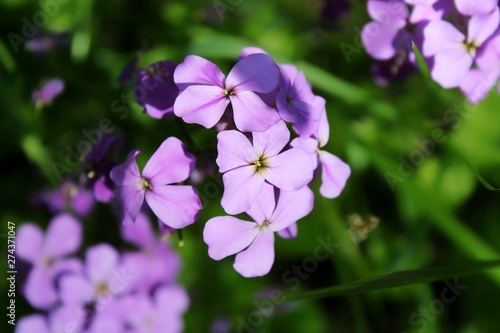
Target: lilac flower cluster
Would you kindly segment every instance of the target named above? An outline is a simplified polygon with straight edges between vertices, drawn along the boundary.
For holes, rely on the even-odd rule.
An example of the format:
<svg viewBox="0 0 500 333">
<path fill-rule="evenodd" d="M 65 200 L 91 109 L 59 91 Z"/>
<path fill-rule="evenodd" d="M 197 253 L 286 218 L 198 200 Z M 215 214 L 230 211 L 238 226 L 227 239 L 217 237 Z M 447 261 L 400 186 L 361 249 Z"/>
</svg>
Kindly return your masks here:
<svg viewBox="0 0 500 333">
<path fill-rule="evenodd" d="M 138 250 L 119 253 L 112 245 L 104 243 L 87 248 L 84 261 L 75 255 L 82 242 L 82 228 L 80 222 L 66 212 L 54 217 L 45 233 L 34 223 L 24 223 L 18 230 L 18 256 L 31 264 L 24 289 L 24 295 L 31 305 L 42 312 L 21 318 L 16 327 L 15 333 L 83 332 L 96 333 L 149 332 L 153 333 L 168 332 L 174 333 L 183 331 L 182 315 L 187 310 L 189 299 L 185 290 L 175 282 L 180 268 L 180 258 L 170 247 L 168 243 L 161 240 L 156 236 L 146 215 L 139 215 L 134 225 L 122 226 L 122 238 L 137 246 Z"/>
<path fill-rule="evenodd" d="M 315 170 L 321 170 L 322 182 L 320 193 L 329 198 L 335 198 L 340 194 L 350 174 L 349 166 L 330 153 L 320 150 L 328 141 L 329 129 L 324 99 L 314 94 L 303 73 L 291 65 L 277 65 L 271 57 L 259 48 L 246 48 L 241 53 L 238 61 L 226 76 L 214 63 L 195 55 L 189 55 L 178 65 L 169 61 L 158 62 L 138 71 L 134 92 L 136 100 L 152 118 L 180 118 L 187 123 L 200 125 L 208 129 L 214 128 L 217 132 L 217 164 L 223 180 L 224 188 L 221 204 L 226 213 L 233 215 L 246 212 L 255 222 L 246 222 L 230 216 L 216 217 L 207 222 L 203 237 L 209 248 L 209 256 L 216 260 L 238 253 L 234 268 L 246 278 L 268 274 L 274 260 L 274 231 L 284 237 L 294 237 L 297 231 L 296 221 L 310 213 L 313 207 L 313 195 L 308 185 L 313 178 Z M 195 168 L 195 157 L 186 151 L 184 144 L 178 138 L 170 137 L 162 143 L 141 172 L 134 160 L 139 151 L 132 151 L 126 162 L 110 171 L 115 186 L 114 196 L 125 224 L 133 223 L 145 201 L 159 220 L 172 229 L 180 229 L 194 223 L 201 208 L 197 193 L 193 186 L 174 184 L 188 180 Z M 287 122 L 297 137 L 291 141 L 291 133 Z"/>
<path fill-rule="evenodd" d="M 459 87 L 471 103 L 476 103 L 483 99 L 498 81 L 500 77 L 500 38 L 499 34 L 500 16 L 498 0 L 473 1 L 467 0 L 369 0 L 367 4 L 368 12 L 373 21 L 368 23 L 363 29 L 361 37 L 367 52 L 376 59 L 385 61 L 390 60 L 393 68 L 397 71 L 405 60 L 417 64 L 412 48 L 412 41 L 421 50 L 431 70 L 431 77 L 444 88 Z"/>
</svg>

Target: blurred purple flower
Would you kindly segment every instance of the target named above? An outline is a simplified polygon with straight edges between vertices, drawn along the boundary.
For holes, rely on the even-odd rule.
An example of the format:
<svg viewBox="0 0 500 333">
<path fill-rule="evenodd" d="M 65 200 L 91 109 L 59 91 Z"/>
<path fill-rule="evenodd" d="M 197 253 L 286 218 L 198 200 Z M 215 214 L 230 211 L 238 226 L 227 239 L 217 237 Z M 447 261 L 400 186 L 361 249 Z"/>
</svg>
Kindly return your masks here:
<svg viewBox="0 0 500 333">
<path fill-rule="evenodd" d="M 41 33 L 29 40 L 25 44 L 25 49 L 34 53 L 42 53 L 59 48 L 63 48 L 68 46 L 70 42 L 71 34 L 68 32 L 50 32 Z"/>
<path fill-rule="evenodd" d="M 15 327 L 15 333 L 63 333 L 70 332 L 80 332 L 84 327 L 84 318 L 80 310 L 74 307 L 68 306 L 63 306 L 49 313 L 48 317 L 38 314 L 31 315 L 21 318 Z"/>
<path fill-rule="evenodd" d="M 49 104 L 59 95 L 63 92 L 65 85 L 63 79 L 54 79 L 49 81 L 48 81 L 38 90 L 34 90 L 32 94 L 32 100 L 35 105 L 39 107 Z"/>
</svg>

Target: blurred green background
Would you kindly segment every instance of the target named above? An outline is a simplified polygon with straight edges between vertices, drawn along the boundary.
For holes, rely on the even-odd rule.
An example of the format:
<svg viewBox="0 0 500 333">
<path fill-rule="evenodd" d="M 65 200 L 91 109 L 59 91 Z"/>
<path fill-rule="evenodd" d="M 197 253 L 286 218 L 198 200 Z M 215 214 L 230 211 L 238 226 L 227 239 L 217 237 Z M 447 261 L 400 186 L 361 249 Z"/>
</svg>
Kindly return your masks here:
<svg viewBox="0 0 500 333">
<path fill-rule="evenodd" d="M 131 96 L 131 86 L 120 86 L 116 79 L 133 56 L 138 56 L 140 67 L 165 59 L 181 62 L 188 53 L 203 56 L 216 63 L 227 73 L 243 46 L 259 46 L 271 54 L 278 63 L 292 63 L 304 70 L 315 92 L 326 99 L 332 135 L 326 149 L 345 160 L 352 167 L 352 175 L 340 199 L 328 200 L 318 195 L 318 182 L 312 185 L 317 194 L 313 213 L 299 222 L 298 239 L 276 241 L 276 261 L 270 274 L 263 278 L 245 279 L 232 269 L 233 257 L 217 262 L 208 258 L 206 246 L 201 239 L 205 220 L 224 213 L 216 197 L 201 212 L 199 221 L 184 231 L 185 246 L 177 248 L 184 260 L 180 283 L 186 287 L 191 297 L 191 306 L 185 317 L 186 332 L 209 332 L 215 320 L 229 320 L 237 329 L 239 317 L 246 321 L 257 308 L 253 301 L 268 290 L 291 291 L 292 284 L 283 279 L 284 273 L 313 255 L 320 239 L 329 238 L 338 245 L 334 253 L 306 278 L 300 280 L 300 290 L 310 290 L 404 269 L 456 264 L 475 259 L 498 259 L 500 250 L 500 196 L 480 182 L 481 177 L 494 186 L 500 187 L 500 98 L 495 91 L 479 105 L 469 106 L 459 91 L 441 89 L 416 72 L 405 80 L 382 86 L 375 84 L 370 69 L 373 61 L 359 45 L 359 31 L 368 20 L 364 1 L 352 1 L 346 17 L 334 18 L 322 16 L 323 0 L 120 1 L 60 0 L 55 12 L 39 30 L 44 31 L 69 31 L 72 35 L 68 47 L 41 54 L 28 53 L 20 43 L 18 53 L 8 37 L 10 32 L 22 36 L 23 17 L 31 22 L 46 1 L 0 0 L 0 62 L 1 210 L 0 217 L 5 231 L 7 222 L 35 221 L 44 227 L 52 217 L 47 211 L 30 207 L 28 200 L 33 191 L 55 187 L 59 184 L 51 162 L 65 162 L 66 146 L 75 147 L 84 138 L 82 131 L 97 128 L 101 119 L 108 118 L 125 140 L 119 161 L 123 161 L 130 148 L 142 149 L 142 164 L 167 136 L 185 137 L 175 122 L 154 120 L 143 114 Z M 423 316 L 420 311 L 433 306 L 446 286 L 443 282 L 405 287 L 356 295 L 280 305 L 274 315 L 252 329 L 256 332 L 455 332 L 459 333 L 500 332 L 500 272 L 498 268 L 483 274 L 457 279 L 468 288 L 437 315 Z M 99 204 L 94 214 L 85 219 L 85 245 L 117 241 L 119 222 L 112 206 Z M 38 111 L 31 102 L 31 91 L 39 87 L 43 81 L 55 77 L 65 79 L 67 89 L 50 105 Z M 352 214 L 378 217 L 381 221 L 364 242 L 355 243 L 349 233 L 348 217 Z M 199 126 L 187 126 L 198 147 L 215 147 L 215 133 L 206 131 Z M 130 116 L 122 117 L 111 109 L 116 100 L 130 108 Z M 34 312 L 18 293 L 18 316 Z M 6 244 L 2 241 L 2 257 L 6 257 Z M 1 259 L 0 268 L 5 271 L 6 260 Z M 2 291 L 7 286 L 2 278 Z"/>
</svg>

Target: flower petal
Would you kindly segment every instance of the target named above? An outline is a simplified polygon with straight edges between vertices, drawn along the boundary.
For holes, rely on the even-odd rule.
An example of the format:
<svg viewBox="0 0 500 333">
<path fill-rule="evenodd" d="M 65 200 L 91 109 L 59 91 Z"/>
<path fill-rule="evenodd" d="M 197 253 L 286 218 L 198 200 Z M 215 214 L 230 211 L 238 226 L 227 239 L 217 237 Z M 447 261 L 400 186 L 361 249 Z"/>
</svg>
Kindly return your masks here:
<svg viewBox="0 0 500 333">
<path fill-rule="evenodd" d="M 20 318 L 17 324 L 15 329 L 15 333 L 50 333 L 49 327 L 48 327 L 46 318 L 43 315 L 37 314 L 31 315 Z"/>
<path fill-rule="evenodd" d="M 16 240 L 17 244 L 16 253 L 18 257 L 29 262 L 33 264 L 40 258 L 42 254 L 43 234 L 42 230 L 36 225 L 32 223 L 25 223 L 20 226 L 17 231 Z"/>
<path fill-rule="evenodd" d="M 144 200 L 144 194 L 145 190 L 138 184 L 134 184 L 136 185 L 119 186 L 115 188 L 114 194 L 115 200 L 117 207 L 120 212 L 122 219 L 122 224 L 132 224 L 137 217 L 143 204 Z"/>
<path fill-rule="evenodd" d="M 459 12 L 465 15 L 469 15 L 470 16 L 480 14 L 485 14 L 491 12 L 497 5 L 497 0 L 473 0 L 475 1 L 467 0 L 454 0 L 456 6 Z"/>
<path fill-rule="evenodd" d="M 274 261 L 274 233 L 267 231 L 261 231 L 250 246 L 245 250 L 237 254 L 233 267 L 239 273 L 246 278 L 262 276 L 269 273 Z"/>
<path fill-rule="evenodd" d="M 248 166 L 237 168 L 227 172 L 223 176 L 224 192 L 221 201 L 221 205 L 228 214 L 238 214 L 248 210 L 252 205 L 259 194 L 265 181 L 261 174 L 256 171 L 255 166 Z"/>
<path fill-rule="evenodd" d="M 497 6 L 495 10 L 490 13 L 485 14 L 481 15 L 476 15 L 471 18 L 469 22 L 468 29 L 468 42 L 473 43 L 477 46 L 481 45 L 498 29 L 500 21 L 500 12 Z"/>
<path fill-rule="evenodd" d="M 404 24 L 406 19 L 409 14 L 408 8 L 405 2 L 400 0 L 368 0 L 367 3 L 367 9 L 370 16 L 376 21 L 381 22 L 385 24 L 391 23 L 395 23 Z"/>
<path fill-rule="evenodd" d="M 121 234 L 124 239 L 134 244 L 144 248 L 147 248 L 153 244 L 155 240 L 155 237 L 148 216 L 144 213 L 140 213 L 136 219 L 135 224 L 125 225 L 121 225 Z"/>
<path fill-rule="evenodd" d="M 464 49 L 463 45 L 462 45 L 465 40 L 465 36 L 453 25 L 447 21 L 437 20 L 429 23 L 423 30 L 424 37 L 422 53 L 426 56 L 432 56 L 445 51 L 460 49 Z"/>
<path fill-rule="evenodd" d="M 280 191 L 279 197 L 276 208 L 270 220 L 269 229 L 273 231 L 278 231 L 287 228 L 300 219 L 308 215 L 312 211 L 314 204 L 314 194 L 307 186 L 297 191 Z"/>
<path fill-rule="evenodd" d="M 192 85 L 212 85 L 222 87 L 225 76 L 215 64 L 201 57 L 194 55 L 190 55 L 185 58 L 183 62 L 176 67 L 174 74 L 174 81 L 181 91 Z"/>
<path fill-rule="evenodd" d="M 315 136 L 319 142 L 319 146 L 322 147 L 326 145 L 329 139 L 330 129 L 328 120 L 325 106 L 326 102 L 322 97 L 317 96 L 315 102 L 316 107 L 320 110 L 320 118 L 317 132 Z"/>
<path fill-rule="evenodd" d="M 24 290 L 24 295 L 30 304 L 34 307 L 40 309 L 47 309 L 54 305 L 57 300 L 57 295 L 55 287 L 55 283 L 53 273 L 51 269 L 44 266 L 34 266 L 28 276 Z"/>
<path fill-rule="evenodd" d="M 318 141 L 314 138 L 312 137 L 307 139 L 303 139 L 299 137 L 293 140 L 290 144 L 291 147 L 295 148 L 299 148 L 305 151 L 310 157 L 313 164 L 313 168 L 315 171 L 317 167 L 319 162 L 318 149 Z"/>
<path fill-rule="evenodd" d="M 307 153 L 303 150 L 299 148 L 292 148 L 278 155 L 271 157 L 266 160 L 267 166 L 265 169 L 264 176 L 267 181 L 279 188 L 286 191 L 296 191 L 307 185 L 313 179 L 313 162 Z"/>
<path fill-rule="evenodd" d="M 238 93 L 247 90 L 260 93 L 268 93 L 274 90 L 278 84 L 280 79 L 280 72 L 278 67 L 274 61 L 269 55 L 261 53 L 255 53 L 247 56 L 238 61 L 228 75 L 225 84 L 227 89 L 232 90 Z"/>
<path fill-rule="evenodd" d="M 99 244 L 88 249 L 86 255 L 86 269 L 87 275 L 92 284 L 96 285 L 103 282 L 107 282 L 112 275 L 113 271 L 117 269 L 119 261 L 119 255 L 115 248 L 107 244 Z"/>
<path fill-rule="evenodd" d="M 277 189 L 272 185 L 268 183 L 264 183 L 263 187 L 258 196 L 252 205 L 250 209 L 245 212 L 248 215 L 256 222 L 261 225 L 266 221 L 270 221 L 276 206 L 276 193 Z"/>
<path fill-rule="evenodd" d="M 135 185 L 140 182 L 141 178 L 141 174 L 137 165 L 135 158 L 141 152 L 138 150 L 132 150 L 129 154 L 125 163 L 116 166 L 110 171 L 110 176 L 114 183 L 119 186 L 130 185 Z"/>
<path fill-rule="evenodd" d="M 194 187 L 186 185 L 167 185 L 163 186 L 158 186 L 146 192 L 146 201 L 157 217 L 165 224 L 175 229 L 181 229 L 193 223 L 197 220 L 197 216 L 198 212 L 201 208 L 200 200 Z"/>
<path fill-rule="evenodd" d="M 290 133 L 284 121 L 280 121 L 271 127 L 267 130 L 263 132 L 256 132 L 252 133 L 253 142 L 253 146 L 255 150 L 259 156 L 270 157 L 279 154 L 289 141 L 290 139 Z"/>
<path fill-rule="evenodd" d="M 431 73 L 432 78 L 444 88 L 449 88 L 458 87 L 466 74 L 471 67 L 473 60 L 472 56 L 463 48 L 455 49 L 441 52 L 434 56 L 434 64 Z"/>
<path fill-rule="evenodd" d="M 48 256 L 52 258 L 56 258 L 71 254 L 77 250 L 81 243 L 82 234 L 82 230 L 80 222 L 70 215 L 65 213 L 62 213 L 53 218 L 46 233 L 46 237 L 44 243 L 44 255 Z"/>
<path fill-rule="evenodd" d="M 251 91 L 239 91 L 234 95 L 230 96 L 231 103 L 233 108 L 234 121 L 237 128 L 243 132 L 261 132 L 266 130 L 280 121 L 281 119 L 277 111 L 264 103 L 261 98 Z"/>
<path fill-rule="evenodd" d="M 277 231 L 277 234 L 281 237 L 285 239 L 289 239 L 296 238 L 298 232 L 298 228 L 297 223 L 294 223 L 284 229 Z"/>
<path fill-rule="evenodd" d="M 60 289 L 60 297 L 63 304 L 68 305 L 82 305 L 86 303 L 91 301 L 94 295 L 94 290 L 92 285 L 83 276 L 79 275 L 66 275 L 61 278 L 59 285 Z"/>
<path fill-rule="evenodd" d="M 334 155 L 330 153 L 325 151 L 320 151 L 320 158 L 322 166 L 322 184 L 320 188 L 320 192 L 324 197 L 329 198 L 334 198 L 339 196 L 343 189 L 351 173 L 350 167 L 344 162 L 340 159 Z"/>
<path fill-rule="evenodd" d="M 488 93 L 493 87 L 499 78 L 499 68 L 492 71 L 488 70 L 471 69 L 465 76 L 460 84 L 460 88 L 467 97 L 470 103 L 473 104 L 477 103 L 486 97 Z"/>
<path fill-rule="evenodd" d="M 220 260 L 226 257 L 242 251 L 250 245 L 259 232 L 257 223 L 244 221 L 231 216 L 219 216 L 211 219 L 206 223 L 203 233 L 204 242 L 208 245 L 208 253 L 211 258 L 215 260 Z"/>
<path fill-rule="evenodd" d="M 170 184 L 180 182 L 185 180 L 189 177 L 193 170 L 195 165 L 195 157 L 186 151 L 184 144 L 177 137 L 169 137 L 159 147 L 146 164 L 142 173 L 145 178 L 149 179 L 150 183 L 153 187 L 160 185 Z"/>
<path fill-rule="evenodd" d="M 251 164 L 258 160 L 258 157 L 253 146 L 245 135 L 238 131 L 232 130 L 220 132 L 217 136 L 218 141 L 217 146 L 218 154 L 216 162 L 219 167 L 219 172 L 223 173 L 235 168 Z"/>
<path fill-rule="evenodd" d="M 216 86 L 194 85 L 196 86 L 190 86 L 180 93 L 174 104 L 174 111 L 175 115 L 182 118 L 187 123 L 193 123 L 201 125 L 207 128 L 213 127 L 220 120 L 230 101 L 224 94 L 224 90 L 220 87 Z"/>
</svg>

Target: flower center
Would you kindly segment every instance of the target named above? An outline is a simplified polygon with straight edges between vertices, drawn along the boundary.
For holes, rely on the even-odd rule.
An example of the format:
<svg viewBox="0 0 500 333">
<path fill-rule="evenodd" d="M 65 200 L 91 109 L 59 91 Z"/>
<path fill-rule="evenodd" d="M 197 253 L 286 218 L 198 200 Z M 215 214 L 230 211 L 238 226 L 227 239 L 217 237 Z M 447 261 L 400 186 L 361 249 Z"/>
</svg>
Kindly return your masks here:
<svg viewBox="0 0 500 333">
<path fill-rule="evenodd" d="M 108 291 L 108 285 L 104 282 L 100 282 L 97 286 L 96 290 L 98 295 L 105 295 Z"/>
<path fill-rule="evenodd" d="M 225 88 L 224 90 L 224 94 L 227 99 L 229 96 L 233 96 L 234 94 L 234 92 L 230 89 Z"/>
<path fill-rule="evenodd" d="M 266 166 L 265 159 L 262 157 L 259 158 L 259 159 L 253 162 L 253 163 L 255 167 L 255 171 L 261 173 L 265 170 Z"/>
<path fill-rule="evenodd" d="M 473 56 L 475 56 L 478 46 L 477 46 L 475 41 L 470 41 L 472 42 L 464 42 L 463 44 L 467 51 L 467 52 Z"/>
<path fill-rule="evenodd" d="M 143 189 L 148 190 L 152 190 L 152 185 L 151 185 L 149 180 L 145 178 L 142 178 L 142 180 L 140 184 L 143 188 Z"/>
<path fill-rule="evenodd" d="M 266 220 L 267 221 L 265 221 L 260 225 L 261 224 L 257 224 L 257 228 L 260 230 L 258 231 L 262 230 L 262 229 L 267 227 L 270 223 L 270 222 Z"/>
</svg>

